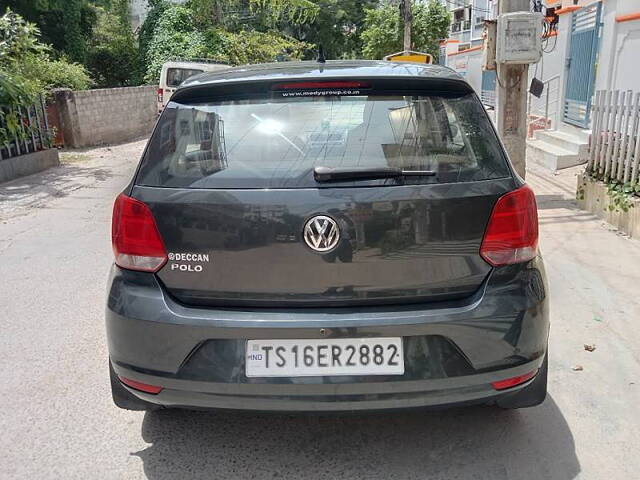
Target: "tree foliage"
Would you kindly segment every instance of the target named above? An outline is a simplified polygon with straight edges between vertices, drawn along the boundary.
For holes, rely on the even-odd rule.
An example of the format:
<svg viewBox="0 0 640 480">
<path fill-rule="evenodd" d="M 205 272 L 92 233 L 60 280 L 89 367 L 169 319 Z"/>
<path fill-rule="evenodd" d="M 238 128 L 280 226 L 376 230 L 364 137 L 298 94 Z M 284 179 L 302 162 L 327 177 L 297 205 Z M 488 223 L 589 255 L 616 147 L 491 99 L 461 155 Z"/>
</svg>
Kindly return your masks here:
<svg viewBox="0 0 640 480">
<path fill-rule="evenodd" d="M 316 2 L 308 0 L 190 0 L 187 4 L 193 13 L 195 24 L 202 28 L 207 28 L 212 26 L 219 27 L 231 32 L 237 32 L 248 29 L 262 31 L 276 29 L 282 22 L 292 25 L 300 25 L 310 23 L 314 21 L 320 10 Z"/>
<path fill-rule="evenodd" d="M 219 50 L 215 57 L 225 63 L 232 65 L 237 65 L 299 59 L 301 59 L 304 54 L 312 46 L 276 32 L 241 31 L 237 33 L 219 31 L 218 34 L 222 40 Z"/>
<path fill-rule="evenodd" d="M 97 22 L 93 29 L 92 37 L 89 44 L 86 64 L 98 87 L 112 87 L 136 85 L 141 82 L 141 70 L 139 54 L 137 43 L 129 23 L 129 11 L 128 0 L 112 0 L 106 7 L 97 7 Z"/>
<path fill-rule="evenodd" d="M 163 63 L 172 58 L 211 58 L 235 65 L 249 63 L 307 58 L 314 57 L 318 45 L 322 45 L 327 58 L 381 58 L 385 55 L 402 49 L 402 23 L 397 3 L 386 0 L 190 0 L 178 5 L 167 0 L 148 0 L 150 9 L 137 37 L 131 30 L 129 20 L 129 0 L 0 0 L 0 13 L 9 5 L 27 20 L 23 27 L 30 31 L 19 39 L 12 33 L 12 42 L 33 42 L 25 49 L 20 66 L 15 62 L 3 69 L 5 85 L 10 76 L 16 91 L 40 90 L 53 86 L 68 86 L 72 88 L 85 88 L 90 84 L 87 69 L 97 87 L 129 86 L 143 82 L 156 83 Z M 439 40 L 447 35 L 450 18 L 447 9 L 436 0 L 413 2 L 413 49 L 427 51 L 437 56 Z M 5 42 L 0 45 L 0 62 L 4 51 L 11 47 Z M 29 22 L 37 23 L 40 33 L 34 33 L 34 28 Z"/>
<path fill-rule="evenodd" d="M 64 58 L 55 59 L 51 57 L 51 48 L 39 41 L 39 31 L 36 26 L 26 21 L 19 15 L 8 10 L 0 19 L 0 71 L 4 77 L 0 87 L 0 102 L 7 104 L 17 104 L 30 103 L 35 97 L 51 88 L 60 87 L 65 87 L 77 89 L 87 88 L 90 83 L 90 79 L 83 66 L 68 61 Z"/>
<path fill-rule="evenodd" d="M 141 51 L 146 67 L 144 80 L 148 83 L 154 83 L 158 81 L 162 64 L 174 58 L 210 58 L 232 65 L 294 59 L 300 59 L 310 45 L 276 31 L 265 31 L 249 30 L 229 31 L 212 21 L 206 21 L 193 13 L 193 4 L 175 5 L 160 1 L 154 5 L 141 29 Z M 204 2 L 198 5 L 203 8 Z"/>
<path fill-rule="evenodd" d="M 4 12 L 7 7 L 24 17 L 27 21 L 37 24 L 41 33 L 40 40 L 44 43 L 52 46 L 54 50 L 76 62 L 84 62 L 86 58 L 88 43 L 92 33 L 92 28 L 96 21 L 96 11 L 94 5 L 87 0 L 0 0 L 0 12 Z"/>
<path fill-rule="evenodd" d="M 391 53 L 403 50 L 403 31 L 404 25 L 400 16 L 400 12 L 397 5 L 388 3 L 377 8 L 367 10 L 362 34 L 363 48 L 362 52 L 365 58 L 380 59 Z M 412 27 L 412 49 L 429 53 L 437 58 L 439 51 L 439 41 L 447 37 L 451 18 L 447 8 L 436 0 L 432 0 L 427 4 L 416 2 L 412 3 L 413 22 Z"/>
<path fill-rule="evenodd" d="M 38 41 L 39 30 L 34 25 L 27 22 L 20 16 L 8 10 L 0 19 L 0 144 L 4 145 L 16 139 L 20 140 L 26 138 L 33 127 L 32 123 L 23 121 L 24 107 L 28 107 L 37 100 L 38 96 L 49 88 L 59 86 L 77 88 L 87 88 L 89 79 L 82 66 L 68 62 L 63 59 L 50 59 L 50 48 Z"/>
<path fill-rule="evenodd" d="M 59 59 L 62 63 L 44 66 L 46 71 L 55 75 L 50 77 L 53 84 L 56 77 L 70 72 L 65 63 L 66 60 L 83 64 L 96 80 L 95 85 L 101 87 L 121 86 L 135 84 L 141 81 L 137 42 L 129 24 L 129 0 L 0 0 L 0 13 L 7 5 L 22 16 L 28 21 L 37 24 L 40 31 L 39 41 L 50 46 L 49 57 Z"/>
<path fill-rule="evenodd" d="M 157 83 L 162 64 L 172 58 L 201 58 L 209 56 L 207 50 L 205 33 L 195 29 L 193 22 L 191 10 L 187 7 L 182 5 L 168 5 L 161 2 L 158 7 L 162 10 L 161 15 L 150 15 L 148 19 L 154 22 L 154 27 L 144 51 L 146 68 L 145 79 L 146 83 Z"/>
<path fill-rule="evenodd" d="M 361 35 L 367 10 L 377 7 L 379 2 L 375 0 L 320 0 L 319 2 L 321 12 L 314 22 L 301 27 L 302 39 L 318 45 L 322 45 L 326 56 L 331 59 L 352 58 L 357 58 L 361 56 L 362 46 Z"/>
</svg>

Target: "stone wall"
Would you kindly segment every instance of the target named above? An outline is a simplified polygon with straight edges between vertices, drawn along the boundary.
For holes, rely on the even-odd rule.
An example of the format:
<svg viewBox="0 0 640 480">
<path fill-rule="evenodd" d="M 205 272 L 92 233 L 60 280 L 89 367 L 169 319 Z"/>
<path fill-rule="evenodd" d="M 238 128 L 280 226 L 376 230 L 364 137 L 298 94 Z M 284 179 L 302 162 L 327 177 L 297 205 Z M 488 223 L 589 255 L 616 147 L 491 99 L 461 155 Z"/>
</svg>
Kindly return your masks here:
<svg viewBox="0 0 640 480">
<path fill-rule="evenodd" d="M 61 129 L 66 147 L 78 148 L 106 144 L 114 144 L 126 142 L 150 134 L 157 116 L 156 86 L 131 87 L 74 91 L 66 89 L 54 90 L 54 99 L 59 118 L 59 128 Z"/>
</svg>

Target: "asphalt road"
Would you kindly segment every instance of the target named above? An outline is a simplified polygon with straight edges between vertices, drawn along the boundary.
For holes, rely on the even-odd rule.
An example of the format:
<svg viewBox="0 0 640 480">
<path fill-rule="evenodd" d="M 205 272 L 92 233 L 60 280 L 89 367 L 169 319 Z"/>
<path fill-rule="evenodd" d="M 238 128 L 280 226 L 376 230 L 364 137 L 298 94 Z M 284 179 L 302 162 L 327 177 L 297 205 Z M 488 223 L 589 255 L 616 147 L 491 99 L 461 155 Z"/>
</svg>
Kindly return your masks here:
<svg viewBox="0 0 640 480">
<path fill-rule="evenodd" d="M 110 243 L 110 210 L 114 196 L 128 182 L 144 143 L 136 143 L 67 155 L 61 167 L 0 186 L 0 478 L 15 479 L 129 478 L 172 479 L 194 478 L 389 479 L 639 479 L 640 463 L 640 367 L 640 242 L 623 237 L 587 213 L 579 211 L 572 200 L 573 171 L 558 176 L 530 173 L 529 180 L 539 195 L 542 243 L 551 286 L 550 395 L 542 406 L 518 412 L 481 408 L 395 414 L 330 417 L 297 417 L 175 411 L 148 413 L 119 411 L 110 402 L 103 316 L 106 275 L 112 259 Z M 584 344 L 596 344 L 593 352 L 585 351 Z"/>
</svg>

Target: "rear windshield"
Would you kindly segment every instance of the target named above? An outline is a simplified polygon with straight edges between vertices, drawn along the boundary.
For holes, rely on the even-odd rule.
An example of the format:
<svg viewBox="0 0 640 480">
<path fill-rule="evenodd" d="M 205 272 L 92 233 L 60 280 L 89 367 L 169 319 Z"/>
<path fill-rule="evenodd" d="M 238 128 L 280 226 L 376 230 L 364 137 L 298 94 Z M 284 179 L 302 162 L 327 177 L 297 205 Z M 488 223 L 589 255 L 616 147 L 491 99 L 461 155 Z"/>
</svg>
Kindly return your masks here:
<svg viewBox="0 0 640 480">
<path fill-rule="evenodd" d="M 203 70 L 197 69 L 173 68 L 169 68 L 167 71 L 167 83 L 166 81 L 168 87 L 177 87 L 187 79 L 192 76 L 203 73 Z"/>
<path fill-rule="evenodd" d="M 197 188 L 295 188 L 317 186 L 312 170 L 318 166 L 346 168 L 396 167 L 408 170 L 432 170 L 437 175 L 429 177 L 406 177 L 402 182 L 421 183 L 442 183 L 474 181 L 506 177 L 510 174 L 503 153 L 481 104 L 473 94 L 459 96 L 391 96 L 369 95 L 239 100 L 187 105 L 170 102 L 161 117 L 145 153 L 137 180 L 140 185 Z M 399 179 L 372 182 L 376 184 L 398 184 Z"/>
</svg>

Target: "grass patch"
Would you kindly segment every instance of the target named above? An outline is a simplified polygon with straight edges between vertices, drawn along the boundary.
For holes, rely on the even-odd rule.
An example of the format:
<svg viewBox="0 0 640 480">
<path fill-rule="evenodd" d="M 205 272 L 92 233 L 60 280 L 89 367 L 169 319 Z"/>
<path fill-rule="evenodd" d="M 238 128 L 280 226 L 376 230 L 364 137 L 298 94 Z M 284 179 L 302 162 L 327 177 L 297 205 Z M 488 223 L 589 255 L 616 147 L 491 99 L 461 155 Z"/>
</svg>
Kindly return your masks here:
<svg viewBox="0 0 640 480">
<path fill-rule="evenodd" d="M 91 156 L 86 154 L 66 152 L 60 152 L 59 156 L 61 163 L 74 163 L 86 161 L 91 159 Z"/>
</svg>

